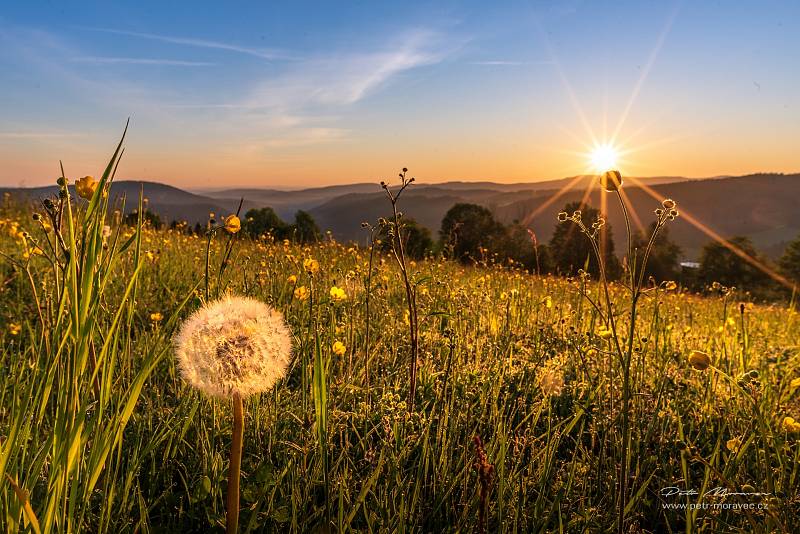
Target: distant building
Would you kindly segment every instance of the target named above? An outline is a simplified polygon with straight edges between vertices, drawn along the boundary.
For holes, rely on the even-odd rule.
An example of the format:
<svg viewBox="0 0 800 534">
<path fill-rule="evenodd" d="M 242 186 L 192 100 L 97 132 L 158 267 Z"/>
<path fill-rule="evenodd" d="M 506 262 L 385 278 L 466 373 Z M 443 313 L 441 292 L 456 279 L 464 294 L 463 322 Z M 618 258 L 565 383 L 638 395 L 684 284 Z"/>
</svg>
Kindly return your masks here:
<svg viewBox="0 0 800 534">
<path fill-rule="evenodd" d="M 697 289 L 698 285 L 698 276 L 700 267 L 700 263 L 692 261 L 684 261 L 680 263 L 680 269 L 679 282 L 684 287 Z"/>
</svg>

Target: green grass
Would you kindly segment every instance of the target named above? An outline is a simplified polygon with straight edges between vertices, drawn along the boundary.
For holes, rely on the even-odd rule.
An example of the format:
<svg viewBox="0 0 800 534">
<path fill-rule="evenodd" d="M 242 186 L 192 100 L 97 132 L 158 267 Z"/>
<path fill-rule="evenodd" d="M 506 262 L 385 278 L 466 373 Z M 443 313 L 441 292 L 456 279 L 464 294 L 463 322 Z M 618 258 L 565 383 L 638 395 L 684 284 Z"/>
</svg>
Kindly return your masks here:
<svg viewBox="0 0 800 534">
<path fill-rule="evenodd" d="M 310 246 L 238 239 L 219 232 L 210 244 L 209 296 L 230 291 L 259 298 L 284 313 L 294 332 L 294 361 L 286 378 L 269 393 L 246 400 L 239 530 L 270 532 L 382 531 L 387 532 L 467 532 L 476 529 L 480 505 L 473 436 L 480 436 L 495 474 L 488 496 L 488 532 L 595 532 L 618 528 L 618 485 L 624 379 L 611 341 L 600 338 L 598 313 L 578 291 L 578 281 L 537 276 L 489 263 L 468 267 L 435 258 L 407 267 L 417 290 L 419 360 L 414 407 L 408 405 L 410 348 L 406 286 L 393 257 L 376 255 L 369 285 L 370 250 L 331 242 Z M 204 532 L 224 529 L 226 480 L 232 421 L 230 405 L 201 396 L 179 379 L 170 342 L 177 325 L 205 298 L 206 239 L 176 232 L 124 227 L 99 193 L 89 202 L 79 199 L 63 205 L 63 248 L 31 218 L 31 211 L 6 198 L 0 216 L 0 523 L 4 532 Z M 699 296 L 656 289 L 641 296 L 630 368 L 630 482 L 624 505 L 628 527 L 660 532 L 790 532 L 798 518 L 798 437 L 781 426 L 785 415 L 800 418 L 800 391 L 789 384 L 800 375 L 800 326 L 797 314 L 777 305 L 739 308 L 739 293 Z M 662 502 L 697 503 L 699 497 L 659 497 L 662 487 L 703 490 L 723 486 L 739 492 L 746 485 L 770 494 L 768 511 L 665 511 Z M 611 284 L 619 333 L 627 332 L 626 288 Z M 712 355 L 712 368 L 697 372 L 686 363 L 691 349 Z M 561 393 L 545 395 L 541 379 L 550 372 L 565 379 Z M 322 267 L 311 282 L 301 262 L 314 257 Z M 329 288 L 344 287 L 349 297 L 343 304 L 329 301 Z M 293 298 L 296 285 L 313 290 L 313 304 Z M 27 230 L 45 254 L 23 256 L 34 245 L 19 233 Z M 335 340 L 348 346 L 343 357 L 332 353 Z M 220 276 L 220 265 L 231 243 L 230 262 Z M 739 450 L 729 450 L 728 440 L 741 439 Z M 601 289 L 594 280 L 587 286 L 595 297 Z M 114 175 L 115 155 L 105 177 Z"/>
</svg>

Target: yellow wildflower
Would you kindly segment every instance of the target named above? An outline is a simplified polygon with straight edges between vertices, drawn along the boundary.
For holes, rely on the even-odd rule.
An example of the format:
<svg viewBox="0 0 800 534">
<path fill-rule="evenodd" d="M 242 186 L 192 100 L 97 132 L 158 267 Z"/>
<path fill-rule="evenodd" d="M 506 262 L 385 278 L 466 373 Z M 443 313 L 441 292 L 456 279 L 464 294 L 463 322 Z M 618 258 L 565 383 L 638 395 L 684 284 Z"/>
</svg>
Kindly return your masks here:
<svg viewBox="0 0 800 534">
<path fill-rule="evenodd" d="M 800 432 L 800 422 L 796 421 L 793 417 L 786 416 L 783 421 L 783 427 L 785 431 L 791 433 L 795 433 Z"/>
<path fill-rule="evenodd" d="M 238 216 L 231 214 L 224 219 L 224 226 L 225 230 L 232 234 L 239 232 L 241 228 L 241 222 Z"/>
<path fill-rule="evenodd" d="M 710 356 L 702 351 L 692 350 L 688 358 L 689 363 L 694 369 L 702 371 L 708 368 L 711 362 Z"/>
<path fill-rule="evenodd" d="M 793 391 L 799 388 L 800 388 L 800 378 L 796 378 L 790 381 L 790 390 Z"/>
<path fill-rule="evenodd" d="M 736 437 L 731 439 L 726 442 L 726 448 L 730 451 L 734 453 L 738 452 L 741 446 L 742 442 L 741 437 Z"/>
<path fill-rule="evenodd" d="M 665 289 L 668 291 L 673 291 L 678 288 L 676 282 L 672 281 L 668 281 L 665 285 Z"/>
<path fill-rule="evenodd" d="M 340 341 L 337 341 L 333 344 L 332 349 L 333 353 L 339 356 L 341 356 L 345 354 L 346 350 L 346 346 Z"/>
<path fill-rule="evenodd" d="M 75 189 L 78 195 L 88 200 L 90 200 L 93 196 L 98 184 L 93 177 L 87 175 L 82 178 L 78 179 L 75 184 Z"/>
<path fill-rule="evenodd" d="M 331 299 L 335 302 L 339 302 L 343 301 L 347 299 L 347 295 L 344 289 L 342 289 L 336 286 L 332 286 L 329 293 Z"/>
<path fill-rule="evenodd" d="M 303 267 L 306 272 L 310 274 L 314 274 L 320 271 L 320 267 L 319 263 L 316 259 L 308 258 L 303 261 Z"/>
<path fill-rule="evenodd" d="M 306 286 L 300 286 L 296 288 L 293 293 L 294 298 L 300 301 L 304 301 L 309 298 L 310 294 Z"/>
<path fill-rule="evenodd" d="M 160 312 L 155 312 L 150 314 L 150 320 L 155 323 L 161 322 L 163 320 L 163 316 Z"/>
<path fill-rule="evenodd" d="M 15 336 L 19 334 L 21 330 L 21 325 L 16 323 L 10 323 L 9 326 L 10 335 Z"/>
<path fill-rule="evenodd" d="M 288 284 L 293 285 L 295 285 L 297 281 L 297 276 L 293 274 L 289 276 L 288 275 L 287 280 Z"/>
<path fill-rule="evenodd" d="M 613 330 L 610 329 L 604 326 L 597 331 L 597 335 L 602 339 L 606 340 L 610 339 L 613 335 Z"/>
</svg>

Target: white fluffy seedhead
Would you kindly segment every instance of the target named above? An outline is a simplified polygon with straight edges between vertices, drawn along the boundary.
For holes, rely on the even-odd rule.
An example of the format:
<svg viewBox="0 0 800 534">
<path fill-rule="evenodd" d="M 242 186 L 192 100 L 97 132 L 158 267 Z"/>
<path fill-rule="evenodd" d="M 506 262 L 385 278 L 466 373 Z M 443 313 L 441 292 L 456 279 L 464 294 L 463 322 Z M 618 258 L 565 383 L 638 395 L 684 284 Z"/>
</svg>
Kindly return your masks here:
<svg viewBox="0 0 800 534">
<path fill-rule="evenodd" d="M 291 334 L 281 313 L 261 302 L 250 298 L 228 296 L 207 304 L 192 314 L 184 323 L 175 337 L 176 356 L 182 377 L 194 387 L 208 395 L 220 398 L 229 398 L 235 394 L 245 397 L 269 390 L 285 373 L 291 357 Z"/>
</svg>

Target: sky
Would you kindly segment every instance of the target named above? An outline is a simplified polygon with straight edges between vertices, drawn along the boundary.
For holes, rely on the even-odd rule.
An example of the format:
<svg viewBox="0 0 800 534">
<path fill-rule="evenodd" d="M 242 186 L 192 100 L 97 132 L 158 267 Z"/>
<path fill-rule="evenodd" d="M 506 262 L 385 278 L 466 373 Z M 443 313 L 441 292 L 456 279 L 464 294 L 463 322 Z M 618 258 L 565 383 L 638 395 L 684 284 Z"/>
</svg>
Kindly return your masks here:
<svg viewBox="0 0 800 534">
<path fill-rule="evenodd" d="M 800 171 L 800 1 L 662 1 L 390 2 L 197 2 L 6 2 L 0 11 L 0 186 L 33 186 L 54 183 L 60 159 L 69 177 L 101 174 L 129 117 L 131 122 L 117 179 L 154 180 L 193 190 L 239 186 L 296 188 L 387 179 L 406 166 L 419 181 L 533 182 L 593 172 L 587 154 L 598 144 L 613 144 L 620 153 L 619 170 L 635 176 L 709 176 Z"/>
</svg>

